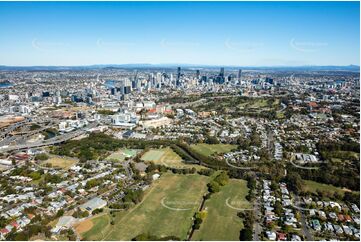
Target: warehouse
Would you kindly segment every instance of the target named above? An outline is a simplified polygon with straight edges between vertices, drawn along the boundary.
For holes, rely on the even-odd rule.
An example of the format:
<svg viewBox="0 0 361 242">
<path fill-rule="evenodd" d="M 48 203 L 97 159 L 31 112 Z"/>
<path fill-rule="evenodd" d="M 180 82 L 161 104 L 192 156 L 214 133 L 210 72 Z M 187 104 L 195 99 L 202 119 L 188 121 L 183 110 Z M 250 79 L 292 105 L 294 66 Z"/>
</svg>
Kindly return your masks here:
<svg viewBox="0 0 361 242">
<path fill-rule="evenodd" d="M 80 206 L 79 208 L 84 211 L 92 212 L 93 210 L 102 208 L 106 206 L 107 204 L 108 203 L 104 200 L 98 197 L 96 197 L 92 199 Z"/>
</svg>

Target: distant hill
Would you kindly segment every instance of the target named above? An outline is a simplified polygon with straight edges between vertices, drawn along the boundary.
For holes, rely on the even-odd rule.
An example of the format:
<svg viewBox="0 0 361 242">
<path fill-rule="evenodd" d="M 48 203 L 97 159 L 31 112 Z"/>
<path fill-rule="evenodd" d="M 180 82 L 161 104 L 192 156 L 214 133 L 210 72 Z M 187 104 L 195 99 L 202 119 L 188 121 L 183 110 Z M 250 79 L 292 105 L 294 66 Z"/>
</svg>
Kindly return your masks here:
<svg viewBox="0 0 361 242">
<path fill-rule="evenodd" d="M 157 69 L 161 68 L 170 69 L 176 68 L 179 66 L 185 69 L 193 69 L 197 68 L 204 69 L 218 69 L 222 67 L 232 70 L 240 69 L 249 70 L 267 70 L 290 71 L 348 71 L 359 72 L 361 67 L 357 65 L 339 66 L 277 66 L 235 66 L 205 65 L 183 64 L 148 64 L 115 64 L 99 65 L 77 66 L 6 66 L 4 65 L 0 66 L 0 71 L 54 71 L 77 70 L 106 69 Z"/>
</svg>

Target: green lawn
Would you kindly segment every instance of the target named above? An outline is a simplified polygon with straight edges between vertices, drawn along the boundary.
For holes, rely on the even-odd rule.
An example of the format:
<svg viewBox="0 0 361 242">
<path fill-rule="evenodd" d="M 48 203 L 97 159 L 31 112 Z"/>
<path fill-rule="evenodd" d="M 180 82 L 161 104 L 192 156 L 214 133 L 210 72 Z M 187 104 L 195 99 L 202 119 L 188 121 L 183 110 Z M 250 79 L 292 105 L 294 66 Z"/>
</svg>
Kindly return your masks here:
<svg viewBox="0 0 361 242">
<path fill-rule="evenodd" d="M 266 107 L 268 106 L 268 103 L 266 99 L 257 99 L 252 103 L 253 104 L 248 107 L 250 108 L 254 108 L 254 109 Z"/>
<path fill-rule="evenodd" d="M 304 190 L 312 193 L 316 193 L 317 190 L 328 192 L 332 192 L 333 193 L 337 191 L 338 192 L 342 194 L 344 194 L 346 190 L 339 187 L 336 187 L 332 185 L 324 184 L 309 180 L 304 180 L 304 184 L 303 188 Z"/>
<path fill-rule="evenodd" d="M 239 233 L 243 226 L 241 219 L 237 215 L 238 209 L 247 208 L 251 208 L 251 205 L 245 198 L 248 193 L 247 182 L 244 180 L 230 180 L 229 184 L 222 187 L 220 192 L 213 194 L 210 199 L 205 202 L 205 209 L 207 209 L 207 216 L 201 225 L 200 229 L 194 232 L 192 240 L 207 240 L 234 241 L 239 240 Z"/>
<path fill-rule="evenodd" d="M 165 150 L 163 149 L 152 149 L 148 151 L 141 157 L 142 160 L 147 161 L 159 161 L 165 153 Z"/>
<path fill-rule="evenodd" d="M 193 168 L 193 167 L 198 170 L 200 169 L 204 169 L 205 167 L 199 165 L 193 164 L 188 164 L 184 163 L 182 158 L 169 147 L 161 149 L 152 149 L 146 152 L 141 158 L 141 160 L 146 161 L 150 161 L 158 165 L 162 165 L 173 168 Z"/>
<path fill-rule="evenodd" d="M 51 155 L 48 159 L 42 162 L 41 163 L 42 166 L 44 166 L 47 164 L 51 164 L 52 167 L 62 168 L 63 169 L 68 170 L 68 169 L 79 161 L 77 158 L 62 156 Z"/>
<path fill-rule="evenodd" d="M 112 160 L 120 162 L 125 160 L 126 157 L 130 158 L 135 156 L 141 150 L 129 149 L 122 149 L 115 152 L 114 152 L 105 159 L 110 160 Z"/>
<path fill-rule="evenodd" d="M 86 240 L 101 240 L 104 236 L 104 231 L 105 231 L 109 230 L 111 225 L 110 224 L 111 219 L 109 215 L 110 214 L 104 214 L 104 215 L 97 217 L 91 220 L 92 224 L 93 224 L 91 230 L 88 231 L 82 234 L 83 239 Z"/>
<path fill-rule="evenodd" d="M 224 144 L 210 144 L 201 143 L 197 144 L 191 145 L 192 148 L 199 153 L 202 154 L 206 156 L 210 156 L 214 154 L 221 153 L 226 153 L 238 147 L 236 146 L 238 145 Z"/>
<path fill-rule="evenodd" d="M 273 103 L 272 104 L 273 107 L 278 107 L 280 104 L 280 100 L 279 99 L 275 99 Z"/>
<path fill-rule="evenodd" d="M 276 117 L 277 119 L 281 119 L 285 118 L 285 113 L 283 112 L 276 112 Z"/>
<path fill-rule="evenodd" d="M 142 202 L 129 210 L 125 212 L 121 212 L 114 219 L 116 225 L 110 225 L 108 220 L 106 224 L 98 222 L 99 226 L 95 226 L 89 231 L 84 234 L 88 238 L 93 238 L 97 240 L 129 240 L 142 233 L 148 233 L 160 237 L 173 235 L 178 237 L 183 240 L 186 239 L 187 233 L 192 225 L 192 219 L 193 215 L 198 208 L 202 198 L 206 191 L 206 185 L 209 181 L 209 177 L 197 175 L 178 175 L 167 173 L 162 175 L 160 179 L 153 184 L 146 193 Z M 96 237 L 88 237 L 92 235 L 96 235 Z"/>
</svg>

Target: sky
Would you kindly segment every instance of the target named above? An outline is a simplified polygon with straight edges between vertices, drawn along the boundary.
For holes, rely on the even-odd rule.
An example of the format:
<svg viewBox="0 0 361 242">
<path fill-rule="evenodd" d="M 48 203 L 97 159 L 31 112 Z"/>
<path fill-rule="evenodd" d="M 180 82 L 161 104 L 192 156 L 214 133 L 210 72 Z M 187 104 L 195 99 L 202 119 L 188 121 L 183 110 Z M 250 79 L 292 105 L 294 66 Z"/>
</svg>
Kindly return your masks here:
<svg viewBox="0 0 361 242">
<path fill-rule="evenodd" d="M 49 65 L 71 66 L 75 65 L 148 63 L 153 64 L 191 64 L 247 66 L 289 66 L 312 65 L 360 65 L 360 2 L 0 2 L 0 65 L 20 66 Z"/>
</svg>

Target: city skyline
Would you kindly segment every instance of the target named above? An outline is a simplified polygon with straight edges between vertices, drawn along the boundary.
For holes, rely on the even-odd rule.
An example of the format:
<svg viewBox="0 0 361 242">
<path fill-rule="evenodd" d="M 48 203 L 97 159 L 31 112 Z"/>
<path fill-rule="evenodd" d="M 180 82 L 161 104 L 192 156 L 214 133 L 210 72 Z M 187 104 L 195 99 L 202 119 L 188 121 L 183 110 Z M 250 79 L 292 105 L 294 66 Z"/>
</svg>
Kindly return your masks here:
<svg viewBox="0 0 361 242">
<path fill-rule="evenodd" d="M 0 65 L 15 66 L 79 66 L 99 64 L 181 64 L 239 66 L 324 66 L 333 65 L 338 66 L 359 65 L 359 34 L 359 2 L 230 2 L 226 3 L 214 2 L 58 2 L 11 2 L 0 2 L 0 9 L 0 50 L 2 54 L 0 58 Z"/>
<path fill-rule="evenodd" d="M 360 241 L 360 2 L 303 1 L 293 2 L 261 1 L 248 2 L 192 1 L 177 2 L 161 1 L 52 1 L 4 2 L 0 2 L 0 241 Z"/>
</svg>

